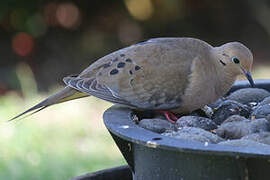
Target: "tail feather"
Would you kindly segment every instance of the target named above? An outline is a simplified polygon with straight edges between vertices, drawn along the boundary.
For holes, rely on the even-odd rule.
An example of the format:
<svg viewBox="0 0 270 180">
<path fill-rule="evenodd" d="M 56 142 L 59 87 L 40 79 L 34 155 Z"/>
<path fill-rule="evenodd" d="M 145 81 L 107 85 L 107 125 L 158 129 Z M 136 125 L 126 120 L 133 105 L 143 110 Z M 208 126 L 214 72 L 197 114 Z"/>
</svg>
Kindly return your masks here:
<svg viewBox="0 0 270 180">
<path fill-rule="evenodd" d="M 75 99 L 81 98 L 83 97 L 90 96 L 88 95 L 80 92 L 69 87 L 65 87 L 64 89 L 57 93 L 51 96 L 34 106 L 16 116 L 9 120 L 7 121 L 12 121 L 24 115 L 26 115 L 24 118 L 32 115 L 38 112 L 51 105 L 60 103 Z M 33 113 L 30 113 L 31 112 Z M 31 114 L 28 114 L 29 113 Z"/>
<path fill-rule="evenodd" d="M 27 114 L 27 115 L 22 118 L 25 118 L 34 114 L 42 110 L 48 106 L 40 106 L 40 103 L 27 110 L 22 113 L 21 113 L 18 115 L 7 121 L 9 122 L 19 118 L 20 117 L 26 114 Z M 31 112 L 32 113 L 28 114 L 27 113 Z"/>
</svg>

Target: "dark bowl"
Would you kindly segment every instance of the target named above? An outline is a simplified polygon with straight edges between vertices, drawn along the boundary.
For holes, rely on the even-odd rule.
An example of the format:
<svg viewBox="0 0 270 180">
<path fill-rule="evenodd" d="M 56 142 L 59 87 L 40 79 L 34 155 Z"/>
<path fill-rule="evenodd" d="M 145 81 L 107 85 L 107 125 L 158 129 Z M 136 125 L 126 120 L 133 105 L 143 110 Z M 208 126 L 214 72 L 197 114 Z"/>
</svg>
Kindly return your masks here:
<svg viewBox="0 0 270 180">
<path fill-rule="evenodd" d="M 132 171 L 134 180 L 162 180 L 166 179 L 173 180 L 230 180 L 259 180 L 270 179 L 270 149 L 264 148 L 238 147 L 213 144 L 207 144 L 182 140 L 164 136 L 144 129 L 135 124 L 132 120 L 134 113 L 131 109 L 127 108 L 113 106 L 104 113 L 104 122 Z M 256 80 L 255 83 L 257 88 L 263 88 L 270 91 L 270 80 Z M 249 87 L 248 81 L 237 81 L 230 91 L 231 92 L 241 88 Z"/>
</svg>

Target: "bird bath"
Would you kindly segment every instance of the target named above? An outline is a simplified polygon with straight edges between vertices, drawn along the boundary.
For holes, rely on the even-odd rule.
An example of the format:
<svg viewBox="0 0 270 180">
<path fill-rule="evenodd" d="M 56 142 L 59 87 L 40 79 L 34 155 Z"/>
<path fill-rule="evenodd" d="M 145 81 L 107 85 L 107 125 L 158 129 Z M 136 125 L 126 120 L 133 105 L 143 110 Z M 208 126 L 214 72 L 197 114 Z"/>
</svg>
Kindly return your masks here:
<svg viewBox="0 0 270 180">
<path fill-rule="evenodd" d="M 133 176 L 133 180 L 162 180 L 166 179 L 175 180 L 222 180 L 237 180 L 241 179 L 246 180 L 265 180 L 270 178 L 270 149 L 258 148 L 229 146 L 196 142 L 187 141 L 173 138 L 149 131 L 136 125 L 132 119 L 134 112 L 130 109 L 121 107 L 113 106 L 104 113 L 104 122 L 107 128 L 128 164 Z M 270 80 L 255 80 L 256 87 L 265 89 L 270 91 Z M 239 81 L 232 87 L 231 92 L 241 88 L 249 87 L 248 81 Z"/>
</svg>

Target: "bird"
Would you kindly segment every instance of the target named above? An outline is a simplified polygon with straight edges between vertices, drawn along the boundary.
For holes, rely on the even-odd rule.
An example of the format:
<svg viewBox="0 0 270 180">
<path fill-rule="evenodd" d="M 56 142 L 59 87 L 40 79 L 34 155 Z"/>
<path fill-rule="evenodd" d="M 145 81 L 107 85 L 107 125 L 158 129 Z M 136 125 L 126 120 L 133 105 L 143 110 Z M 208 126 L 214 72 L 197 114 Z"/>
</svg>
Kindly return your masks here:
<svg viewBox="0 0 270 180">
<path fill-rule="evenodd" d="M 10 120 L 11 121 L 25 115 L 33 114 L 49 106 L 71 100 L 89 96 L 93 96 L 107 101 L 134 109 L 141 110 L 148 110 L 162 112 L 168 120 L 173 123 L 177 120 L 176 114 L 187 114 L 195 110 L 202 108 L 206 105 L 215 101 L 227 93 L 235 81 L 238 75 L 245 75 L 251 86 L 254 87 L 254 82 L 251 75 L 251 70 L 253 62 L 253 57 L 252 53 L 246 46 L 239 42 L 229 42 L 215 47 L 204 41 L 196 38 L 184 37 L 160 37 L 137 43 L 111 53 L 97 60 L 76 76 L 69 76 L 62 79 L 66 86 L 60 91 L 50 96 L 46 99 Z"/>
</svg>

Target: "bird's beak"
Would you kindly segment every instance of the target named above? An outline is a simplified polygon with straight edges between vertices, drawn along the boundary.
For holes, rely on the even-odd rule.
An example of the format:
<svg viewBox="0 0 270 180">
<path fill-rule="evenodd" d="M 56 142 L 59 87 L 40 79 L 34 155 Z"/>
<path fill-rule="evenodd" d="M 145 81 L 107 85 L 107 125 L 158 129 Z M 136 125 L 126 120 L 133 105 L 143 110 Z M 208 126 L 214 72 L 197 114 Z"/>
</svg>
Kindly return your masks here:
<svg viewBox="0 0 270 180">
<path fill-rule="evenodd" d="M 255 86 L 252 76 L 250 72 L 245 70 L 246 69 L 242 69 L 245 75 L 251 86 L 251 87 L 255 87 Z"/>
</svg>

